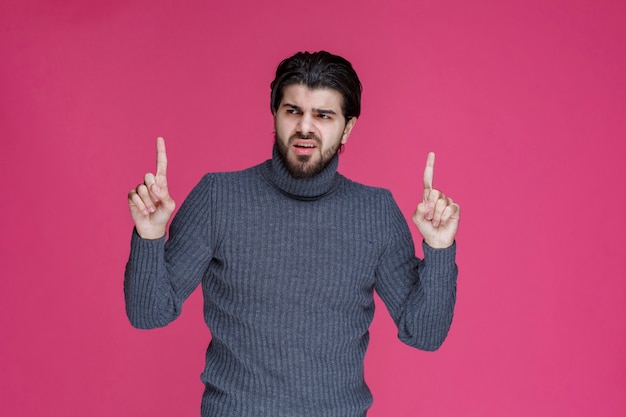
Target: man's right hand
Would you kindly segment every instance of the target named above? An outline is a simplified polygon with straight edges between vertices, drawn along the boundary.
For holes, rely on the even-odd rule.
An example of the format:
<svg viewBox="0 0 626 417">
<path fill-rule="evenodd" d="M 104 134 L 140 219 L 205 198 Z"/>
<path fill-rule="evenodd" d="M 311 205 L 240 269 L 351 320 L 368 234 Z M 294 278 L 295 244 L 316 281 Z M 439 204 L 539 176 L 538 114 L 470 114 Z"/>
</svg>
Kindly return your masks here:
<svg viewBox="0 0 626 417">
<path fill-rule="evenodd" d="M 135 225 L 138 235 L 145 239 L 157 239 L 165 236 L 167 224 L 176 207 L 176 203 L 170 196 L 167 185 L 166 173 L 167 167 L 167 159 L 164 139 L 160 137 L 156 140 L 157 158 L 157 164 L 156 175 L 151 173 L 147 173 L 144 178 L 144 182 L 139 185 L 128 193 L 128 202 L 130 213 Z"/>
</svg>

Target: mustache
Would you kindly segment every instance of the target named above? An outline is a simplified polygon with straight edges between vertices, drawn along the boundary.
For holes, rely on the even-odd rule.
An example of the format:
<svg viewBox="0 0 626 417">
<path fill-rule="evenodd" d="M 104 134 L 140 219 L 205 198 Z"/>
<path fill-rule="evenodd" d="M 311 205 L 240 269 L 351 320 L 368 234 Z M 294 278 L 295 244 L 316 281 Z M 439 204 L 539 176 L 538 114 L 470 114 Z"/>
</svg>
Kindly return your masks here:
<svg viewBox="0 0 626 417">
<path fill-rule="evenodd" d="M 308 134 L 296 133 L 292 135 L 291 135 L 288 141 L 292 141 L 297 139 L 312 140 L 316 141 L 317 143 L 321 142 L 318 136 L 312 133 Z"/>
</svg>

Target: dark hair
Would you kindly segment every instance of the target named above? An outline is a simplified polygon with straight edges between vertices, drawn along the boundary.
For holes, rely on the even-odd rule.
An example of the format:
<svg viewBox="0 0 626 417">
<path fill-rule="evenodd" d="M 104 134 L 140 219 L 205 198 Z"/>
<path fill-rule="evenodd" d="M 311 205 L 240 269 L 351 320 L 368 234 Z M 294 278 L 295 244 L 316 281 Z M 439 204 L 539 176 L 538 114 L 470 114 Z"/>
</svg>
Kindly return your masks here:
<svg viewBox="0 0 626 417">
<path fill-rule="evenodd" d="M 350 62 L 343 58 L 325 51 L 313 52 L 300 52 L 282 61 L 277 68 L 275 78 L 271 84 L 271 100 L 270 104 L 272 112 L 276 112 L 284 95 L 284 88 L 289 85 L 298 84 L 305 85 L 311 89 L 328 88 L 338 91 L 343 97 L 342 111 L 346 121 L 359 116 L 361 108 L 361 96 L 362 86 L 357 75 Z"/>
</svg>

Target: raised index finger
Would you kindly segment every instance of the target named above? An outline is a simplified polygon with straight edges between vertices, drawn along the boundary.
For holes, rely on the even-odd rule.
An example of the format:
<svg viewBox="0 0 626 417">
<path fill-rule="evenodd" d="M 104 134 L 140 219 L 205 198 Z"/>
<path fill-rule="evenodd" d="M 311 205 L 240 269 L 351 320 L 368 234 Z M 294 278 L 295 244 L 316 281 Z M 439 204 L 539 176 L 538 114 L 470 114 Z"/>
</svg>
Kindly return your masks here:
<svg viewBox="0 0 626 417">
<path fill-rule="evenodd" d="M 158 137 L 156 142 L 157 158 L 157 164 L 156 175 L 159 176 L 159 175 L 166 176 L 167 166 L 167 159 L 165 143 L 164 139 L 162 137 Z"/>
<path fill-rule="evenodd" d="M 433 189 L 434 166 L 435 160 L 435 152 L 429 152 L 428 154 L 425 168 L 423 182 L 424 180 L 424 189 L 429 191 Z"/>
</svg>

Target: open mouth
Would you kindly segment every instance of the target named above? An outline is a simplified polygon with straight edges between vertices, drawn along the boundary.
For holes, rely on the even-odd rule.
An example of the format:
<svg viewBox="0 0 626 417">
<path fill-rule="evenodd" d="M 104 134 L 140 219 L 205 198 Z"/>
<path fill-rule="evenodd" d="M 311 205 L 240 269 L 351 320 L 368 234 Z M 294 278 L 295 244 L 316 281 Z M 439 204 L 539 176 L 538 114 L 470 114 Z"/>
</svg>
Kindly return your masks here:
<svg viewBox="0 0 626 417">
<path fill-rule="evenodd" d="M 306 155 L 310 154 L 317 148 L 317 144 L 311 140 L 304 140 L 300 139 L 293 142 L 292 146 L 296 154 L 301 155 Z"/>
</svg>

